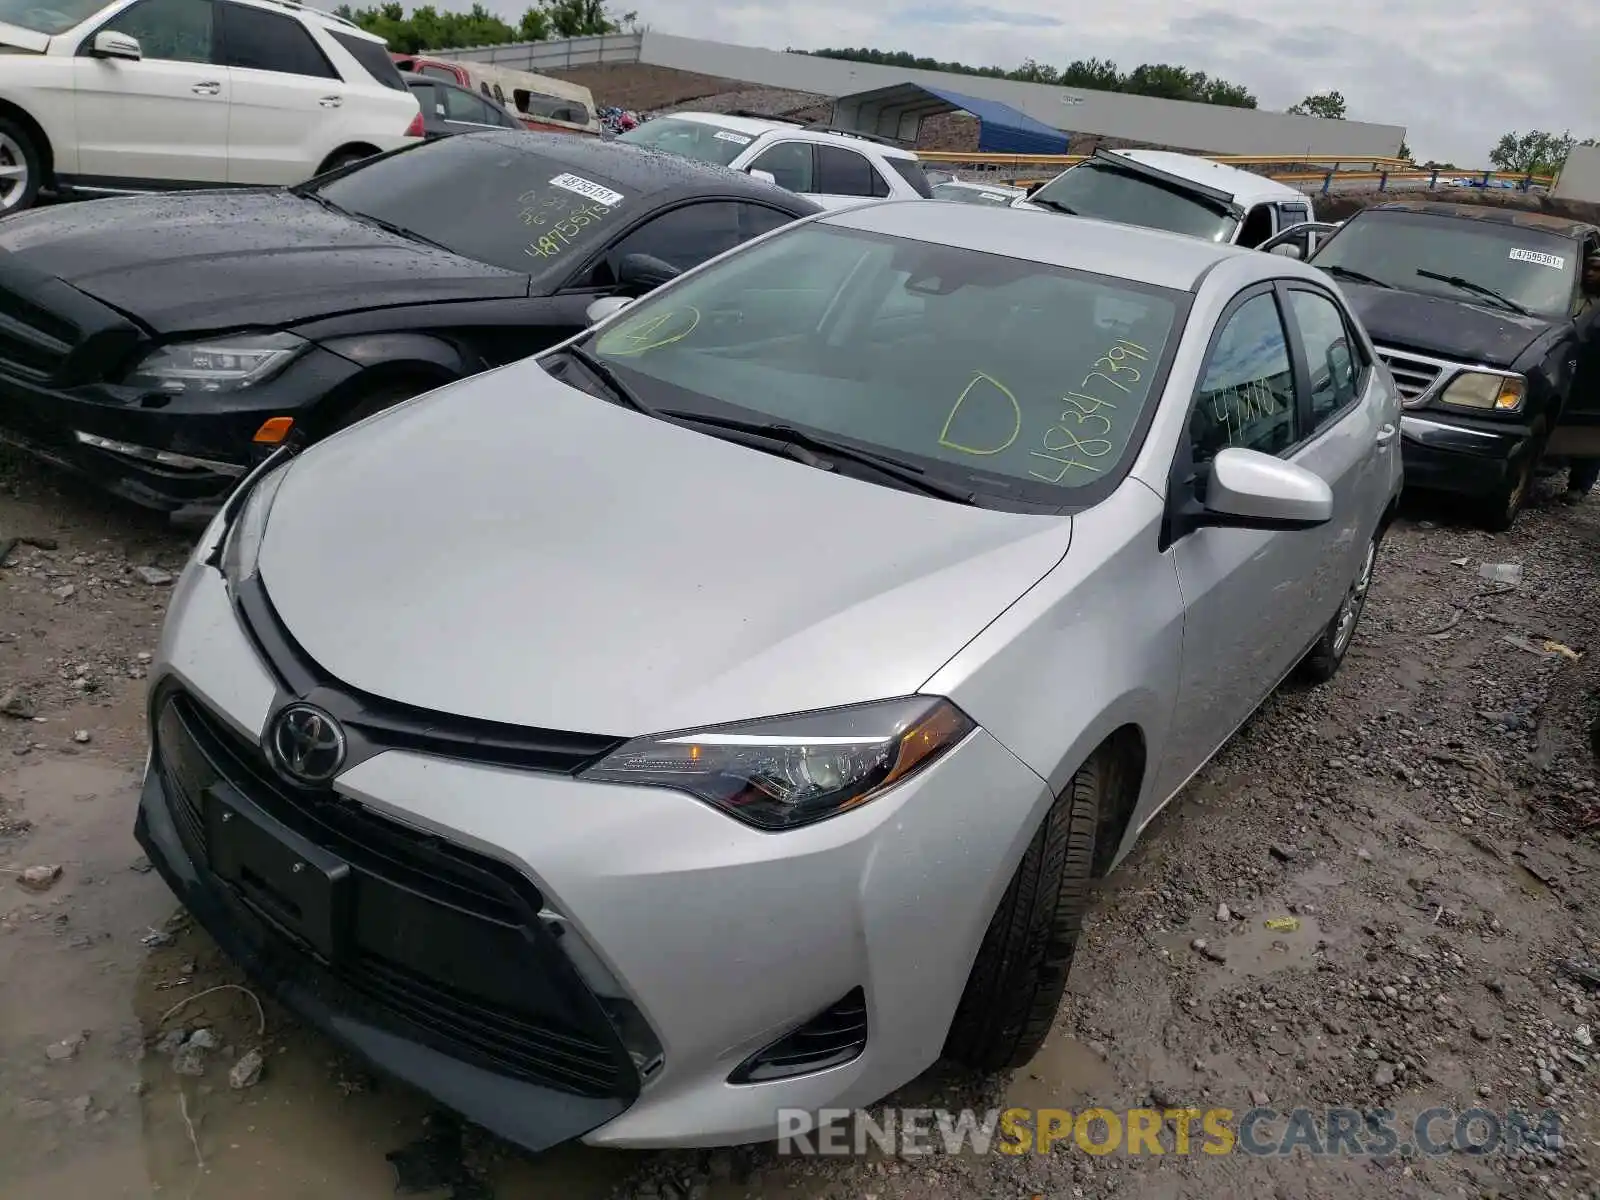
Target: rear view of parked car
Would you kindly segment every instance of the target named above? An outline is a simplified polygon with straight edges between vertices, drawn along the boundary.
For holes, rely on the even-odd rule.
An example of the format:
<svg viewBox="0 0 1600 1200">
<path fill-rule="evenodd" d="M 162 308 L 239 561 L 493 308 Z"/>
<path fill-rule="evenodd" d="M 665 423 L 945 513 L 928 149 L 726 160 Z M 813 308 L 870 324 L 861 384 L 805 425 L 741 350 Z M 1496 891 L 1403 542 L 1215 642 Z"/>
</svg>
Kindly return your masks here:
<svg viewBox="0 0 1600 1200">
<path fill-rule="evenodd" d="M 201 185 L 287 185 L 418 139 L 423 133 L 420 113 L 380 39 L 337 17 L 289 0 L 85 0 L 55 8 L 16 0 L 0 0 L 0 215 L 32 207 L 44 186 L 66 195 L 103 195 Z"/>
<path fill-rule="evenodd" d="M 1045 239 L 1035 214 L 910 201 L 856 207 L 797 224 L 687 274 L 547 353 L 442 389 L 258 470 L 203 537 L 177 588 L 150 681 L 152 746 L 136 834 L 167 882 L 228 953 L 310 1021 L 485 1126 L 536 1150 L 577 1137 L 606 1147 L 699 1146 L 774 1138 L 782 1110 L 867 1105 L 941 1057 L 989 1071 L 1027 1062 L 1052 1026 L 1093 889 L 1159 810 L 1294 668 L 1326 680 L 1349 652 L 1399 485 L 1398 401 L 1361 328 L 1325 276 L 1297 261 L 1139 229 L 1065 220 Z"/>
</svg>

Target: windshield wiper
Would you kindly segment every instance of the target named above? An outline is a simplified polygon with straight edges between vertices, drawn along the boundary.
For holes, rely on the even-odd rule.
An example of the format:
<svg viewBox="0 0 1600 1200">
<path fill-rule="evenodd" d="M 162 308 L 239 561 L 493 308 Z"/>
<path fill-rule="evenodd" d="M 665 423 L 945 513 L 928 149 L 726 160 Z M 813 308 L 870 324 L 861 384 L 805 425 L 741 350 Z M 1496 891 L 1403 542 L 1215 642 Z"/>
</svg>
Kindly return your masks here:
<svg viewBox="0 0 1600 1200">
<path fill-rule="evenodd" d="M 1368 275 L 1363 272 L 1336 264 L 1324 265 L 1313 262 L 1312 265 L 1318 266 L 1329 273 L 1339 278 L 1349 279 L 1355 282 L 1393 290 L 1395 285 Z"/>
<path fill-rule="evenodd" d="M 1066 204 L 1051 198 L 1036 195 L 1027 198 L 1031 203 L 1057 211 L 1067 215 L 1079 215 L 1076 210 Z"/>
<path fill-rule="evenodd" d="M 1531 310 L 1491 288 L 1458 275 L 1447 275 L 1424 269 L 1417 269 L 1416 274 L 1422 277 L 1435 280 L 1494 301 L 1508 310 L 1523 316 L 1533 316 Z"/>
<path fill-rule="evenodd" d="M 451 247 L 409 228 L 376 216 L 346 208 L 316 193 L 306 192 L 300 194 L 328 209 L 358 221 L 372 225 L 394 235 L 454 254 L 459 253 Z"/>
<path fill-rule="evenodd" d="M 656 415 L 687 424 L 723 430 L 764 439 L 807 453 L 809 457 L 822 456 L 863 466 L 927 494 L 969 505 L 978 503 L 975 494 L 970 490 L 929 477 L 922 468 L 894 456 L 859 448 L 825 437 L 805 432 L 780 422 L 765 422 L 678 410 L 661 410 Z M 832 469 L 833 465 L 824 458 L 812 464 Z"/>
<path fill-rule="evenodd" d="M 636 391 L 620 379 L 608 364 L 580 345 L 573 345 L 566 348 L 566 353 L 582 365 L 589 373 L 597 378 L 617 399 L 624 406 L 650 416 L 661 417 L 661 413 L 638 395 Z"/>
</svg>

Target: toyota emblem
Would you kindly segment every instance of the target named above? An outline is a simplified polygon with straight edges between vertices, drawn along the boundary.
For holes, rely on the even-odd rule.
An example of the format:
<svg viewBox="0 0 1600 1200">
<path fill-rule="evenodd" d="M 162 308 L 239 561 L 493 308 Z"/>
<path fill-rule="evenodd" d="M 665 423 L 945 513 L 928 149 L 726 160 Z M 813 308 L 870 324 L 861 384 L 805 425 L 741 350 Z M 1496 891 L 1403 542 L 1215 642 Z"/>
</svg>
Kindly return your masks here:
<svg viewBox="0 0 1600 1200">
<path fill-rule="evenodd" d="M 301 786 L 314 786 L 327 783 L 335 777 L 344 765 L 347 752 L 347 741 L 341 726 L 331 715 L 311 705 L 296 702 L 285 707 L 275 716 L 270 732 L 269 745 L 279 769 L 291 782 Z"/>
</svg>

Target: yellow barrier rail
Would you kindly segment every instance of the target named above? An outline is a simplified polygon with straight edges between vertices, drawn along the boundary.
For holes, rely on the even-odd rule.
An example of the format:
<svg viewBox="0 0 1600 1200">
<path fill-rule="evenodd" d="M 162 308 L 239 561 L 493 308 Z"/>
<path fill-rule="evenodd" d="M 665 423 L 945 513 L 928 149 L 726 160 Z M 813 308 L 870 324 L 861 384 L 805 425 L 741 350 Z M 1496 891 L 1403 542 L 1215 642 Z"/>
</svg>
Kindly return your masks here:
<svg viewBox="0 0 1600 1200">
<path fill-rule="evenodd" d="M 1420 167 L 1411 160 L 1395 157 L 1351 157 L 1289 154 L 1260 156 L 1234 155 L 1198 155 L 1219 163 L 1246 167 L 1282 164 L 1326 165 L 1326 171 L 1264 172 L 1265 177 L 1287 183 L 1322 182 L 1327 192 L 1334 180 L 1349 181 L 1377 180 L 1381 191 L 1389 181 L 1428 178 L 1432 184 L 1455 179 L 1469 179 L 1480 185 L 1507 180 L 1525 189 L 1533 185 L 1552 187 L 1555 177 L 1489 170 Z M 955 164 L 970 168 L 1024 169 L 1043 167 L 1065 168 L 1083 162 L 1089 155 L 1035 155 L 938 151 L 918 151 L 918 157 L 927 164 Z M 1057 171 L 1048 176 L 1013 179 L 1012 183 L 1023 186 L 1052 178 Z M 1340 169 L 1347 162 L 1361 169 Z"/>
</svg>

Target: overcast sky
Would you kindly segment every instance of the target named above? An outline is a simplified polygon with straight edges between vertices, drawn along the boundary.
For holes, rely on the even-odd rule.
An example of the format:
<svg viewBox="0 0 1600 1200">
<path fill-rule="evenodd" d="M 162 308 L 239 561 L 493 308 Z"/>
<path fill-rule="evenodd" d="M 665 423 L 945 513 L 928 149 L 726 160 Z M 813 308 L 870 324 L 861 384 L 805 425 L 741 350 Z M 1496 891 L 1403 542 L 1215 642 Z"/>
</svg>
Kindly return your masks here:
<svg viewBox="0 0 1600 1200">
<path fill-rule="evenodd" d="M 1347 99 L 1349 118 L 1407 126 L 1409 146 L 1420 161 L 1433 157 L 1466 166 L 1487 165 L 1487 153 L 1503 132 L 1535 128 L 1600 137 L 1600 5 L 1587 0 L 1516 0 L 1511 4 L 1463 0 L 1343 0 L 1336 4 L 1298 5 L 1277 0 L 1231 0 L 1227 8 L 1203 7 L 1181 0 L 1114 0 L 1068 7 L 1057 0 L 878 0 L 811 0 L 797 5 L 770 0 L 612 0 L 616 13 L 638 8 L 640 21 L 661 32 L 777 49 L 865 46 L 981 65 L 1015 66 L 1029 56 L 1059 67 L 1079 58 L 1108 57 L 1126 70 L 1142 62 L 1171 62 L 1247 85 L 1265 109 L 1283 110 L 1309 93 L 1339 89 Z"/>
</svg>

